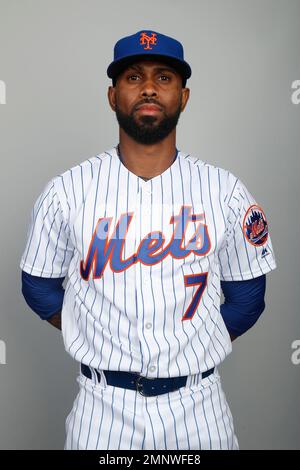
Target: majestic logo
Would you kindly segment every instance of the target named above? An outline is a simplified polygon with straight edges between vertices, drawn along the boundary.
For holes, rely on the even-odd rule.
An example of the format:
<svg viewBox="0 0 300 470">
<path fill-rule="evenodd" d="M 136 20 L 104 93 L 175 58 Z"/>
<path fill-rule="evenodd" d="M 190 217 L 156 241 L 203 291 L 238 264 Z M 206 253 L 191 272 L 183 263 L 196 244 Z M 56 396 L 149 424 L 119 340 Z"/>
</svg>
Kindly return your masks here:
<svg viewBox="0 0 300 470">
<path fill-rule="evenodd" d="M 263 248 L 261 256 L 261 258 L 265 258 L 266 256 L 270 254 L 270 252 L 266 249 L 268 248 Z"/>
<path fill-rule="evenodd" d="M 94 279 L 101 278 L 108 263 L 110 264 L 111 270 L 117 273 L 124 271 L 137 262 L 150 266 L 161 262 L 169 255 L 174 258 L 179 259 L 185 258 L 192 253 L 198 256 L 204 256 L 210 251 L 211 243 L 208 231 L 207 226 L 204 222 L 204 214 L 192 214 L 192 206 L 182 206 L 178 215 L 175 215 L 170 218 L 170 224 L 174 224 L 173 234 L 169 243 L 165 244 L 165 235 L 160 231 L 154 231 L 149 233 L 142 239 L 136 252 L 126 259 L 123 258 L 123 251 L 126 237 L 133 215 L 132 211 L 121 215 L 110 238 L 108 234 L 111 225 L 112 217 L 107 217 L 99 219 L 93 234 L 85 261 L 81 259 L 80 266 L 80 272 L 83 279 L 88 280 L 92 270 Z M 191 222 L 197 222 L 196 229 L 189 240 L 185 242 L 187 228 Z"/>
<path fill-rule="evenodd" d="M 267 243 L 268 235 L 268 224 L 265 215 L 263 211 L 260 207 L 256 205 L 252 205 L 247 211 L 244 218 L 243 224 L 243 228 L 244 234 L 246 238 L 249 243 L 255 246 L 261 246 Z"/>
<path fill-rule="evenodd" d="M 140 45 L 142 45 L 144 46 L 144 50 L 149 50 L 154 49 L 149 45 L 156 45 L 157 39 L 157 34 L 153 32 L 151 36 L 148 36 L 144 31 L 140 36 Z"/>
</svg>

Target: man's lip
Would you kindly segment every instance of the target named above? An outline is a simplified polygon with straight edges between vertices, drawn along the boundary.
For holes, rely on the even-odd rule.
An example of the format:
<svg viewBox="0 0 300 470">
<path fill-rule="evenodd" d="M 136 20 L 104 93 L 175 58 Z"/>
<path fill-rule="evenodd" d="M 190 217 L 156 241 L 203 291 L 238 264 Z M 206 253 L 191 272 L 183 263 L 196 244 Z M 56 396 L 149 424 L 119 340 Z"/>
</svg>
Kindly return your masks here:
<svg viewBox="0 0 300 470">
<path fill-rule="evenodd" d="M 148 103 L 150 104 L 144 103 L 146 104 L 139 105 L 136 109 L 136 110 L 151 111 L 161 111 L 161 109 L 158 105 L 152 104 Z"/>
</svg>

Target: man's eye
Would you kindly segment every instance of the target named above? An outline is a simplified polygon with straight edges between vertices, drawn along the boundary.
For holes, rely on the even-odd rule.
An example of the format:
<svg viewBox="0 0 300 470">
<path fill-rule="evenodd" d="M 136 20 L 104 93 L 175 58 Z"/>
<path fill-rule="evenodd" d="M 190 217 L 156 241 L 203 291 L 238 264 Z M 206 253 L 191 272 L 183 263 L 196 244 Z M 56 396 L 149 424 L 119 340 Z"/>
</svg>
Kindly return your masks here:
<svg viewBox="0 0 300 470">
<path fill-rule="evenodd" d="M 132 74 L 128 76 L 128 79 L 132 81 L 136 81 L 139 77 L 139 76 L 135 74 Z"/>
<path fill-rule="evenodd" d="M 159 77 L 162 81 L 166 81 L 170 80 L 170 77 L 166 75 L 160 75 L 160 77 Z"/>
</svg>

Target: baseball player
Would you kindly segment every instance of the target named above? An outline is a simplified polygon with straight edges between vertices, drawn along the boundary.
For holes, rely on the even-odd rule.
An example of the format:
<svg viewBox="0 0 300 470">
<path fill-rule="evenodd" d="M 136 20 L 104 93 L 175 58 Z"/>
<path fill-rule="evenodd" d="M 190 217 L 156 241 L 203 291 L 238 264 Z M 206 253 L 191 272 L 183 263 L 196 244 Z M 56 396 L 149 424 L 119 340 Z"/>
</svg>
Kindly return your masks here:
<svg viewBox="0 0 300 470">
<path fill-rule="evenodd" d="M 66 421 L 66 449 L 239 449 L 232 418 L 221 384 L 217 367 L 232 350 L 232 340 L 252 327 L 265 308 L 264 298 L 267 273 L 276 267 L 266 216 L 241 180 L 228 171 L 209 164 L 178 149 L 176 145 L 176 125 L 190 97 L 186 83 L 191 74 L 190 65 L 184 60 L 183 47 L 177 40 L 154 31 L 144 30 L 119 40 L 114 47 L 114 59 L 106 71 L 113 84 L 108 88 L 108 99 L 119 125 L 119 144 L 83 162 L 51 180 L 35 203 L 26 247 L 21 260 L 23 294 L 29 306 L 42 318 L 61 329 L 66 350 L 79 364 L 79 392 Z M 226 300 L 220 303 L 221 288 Z"/>
</svg>

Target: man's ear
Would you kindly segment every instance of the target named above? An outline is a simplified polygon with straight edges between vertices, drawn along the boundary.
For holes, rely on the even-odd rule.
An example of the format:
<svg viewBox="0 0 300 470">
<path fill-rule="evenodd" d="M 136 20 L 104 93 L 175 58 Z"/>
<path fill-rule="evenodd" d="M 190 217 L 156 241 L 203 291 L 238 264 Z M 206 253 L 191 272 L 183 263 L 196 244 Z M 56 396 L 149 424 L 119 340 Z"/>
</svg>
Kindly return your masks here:
<svg viewBox="0 0 300 470">
<path fill-rule="evenodd" d="M 189 98 L 190 93 L 190 89 L 188 88 L 183 88 L 182 91 L 182 101 L 181 112 L 184 111 L 185 108 Z"/>
<path fill-rule="evenodd" d="M 115 87 L 111 86 L 109 86 L 108 91 L 108 99 L 110 106 L 113 111 L 115 111 L 116 106 L 115 91 Z"/>
</svg>

